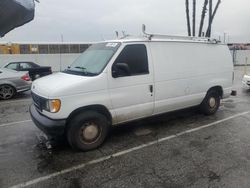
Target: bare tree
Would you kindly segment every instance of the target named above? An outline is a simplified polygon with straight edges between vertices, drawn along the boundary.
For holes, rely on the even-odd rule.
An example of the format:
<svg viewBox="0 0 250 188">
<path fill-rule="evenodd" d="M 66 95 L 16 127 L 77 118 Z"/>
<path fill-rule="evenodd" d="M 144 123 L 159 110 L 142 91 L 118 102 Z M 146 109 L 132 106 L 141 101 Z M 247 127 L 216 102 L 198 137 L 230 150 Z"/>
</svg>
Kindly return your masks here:
<svg viewBox="0 0 250 188">
<path fill-rule="evenodd" d="M 199 35 L 197 36 L 201 37 L 202 32 L 204 23 L 205 16 L 207 11 L 208 0 L 205 0 L 204 3 L 202 12 L 200 24 L 199 31 Z"/>
<path fill-rule="evenodd" d="M 209 24 L 206 32 L 206 37 L 211 37 L 211 33 L 212 23 L 216 14 L 218 9 L 221 2 L 221 0 L 218 0 L 214 10 L 212 14 L 212 9 L 211 11 L 211 15 L 209 16 L 211 16 L 209 20 Z M 209 0 L 211 1 L 213 0 Z"/>
<path fill-rule="evenodd" d="M 212 17 L 212 12 L 213 14 L 212 10 L 213 12 L 212 7 L 212 0 L 209 0 L 209 14 L 208 23 L 208 27 L 206 33 L 206 37 L 210 37 L 211 35 L 211 31 Z"/>
<path fill-rule="evenodd" d="M 189 10 L 189 0 L 186 0 L 186 14 L 187 22 L 188 36 L 191 36 L 191 28 L 190 23 Z"/>
<path fill-rule="evenodd" d="M 193 0 L 193 36 L 195 36 L 195 32 L 196 20 L 196 0 Z"/>
</svg>

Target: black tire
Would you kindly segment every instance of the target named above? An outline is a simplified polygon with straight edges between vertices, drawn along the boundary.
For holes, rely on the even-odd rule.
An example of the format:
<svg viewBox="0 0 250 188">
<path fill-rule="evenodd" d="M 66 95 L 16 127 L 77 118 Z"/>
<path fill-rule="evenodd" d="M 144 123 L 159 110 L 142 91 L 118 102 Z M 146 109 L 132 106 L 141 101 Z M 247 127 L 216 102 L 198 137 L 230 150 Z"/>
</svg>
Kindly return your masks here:
<svg viewBox="0 0 250 188">
<path fill-rule="evenodd" d="M 107 119 L 104 115 L 94 111 L 86 111 L 76 115 L 76 116 L 72 118 L 68 125 L 67 132 L 67 139 L 70 145 L 73 149 L 75 149 L 83 151 L 87 151 L 95 149 L 99 147 L 104 141 L 108 134 L 109 130 L 109 124 Z M 94 138 L 89 138 L 92 136 Z"/>
<path fill-rule="evenodd" d="M 13 86 L 5 84 L 1 85 L 0 86 L 0 99 L 5 100 L 10 99 L 16 94 L 16 90 Z"/>
<path fill-rule="evenodd" d="M 220 105 L 220 97 L 219 93 L 215 90 L 211 90 L 210 92 L 209 90 L 206 96 L 200 106 L 201 112 L 205 114 L 206 115 L 212 115 L 216 113 Z"/>
</svg>

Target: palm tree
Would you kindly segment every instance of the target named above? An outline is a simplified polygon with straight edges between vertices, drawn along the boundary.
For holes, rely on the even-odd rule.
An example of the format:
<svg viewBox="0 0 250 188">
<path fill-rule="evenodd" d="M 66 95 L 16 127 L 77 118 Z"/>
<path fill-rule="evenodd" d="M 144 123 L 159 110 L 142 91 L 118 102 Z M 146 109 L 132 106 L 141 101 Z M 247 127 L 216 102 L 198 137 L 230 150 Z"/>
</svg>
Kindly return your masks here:
<svg viewBox="0 0 250 188">
<path fill-rule="evenodd" d="M 196 19 L 196 0 L 193 0 L 193 36 L 195 36 L 195 29 L 196 23 L 195 25 Z"/>
<path fill-rule="evenodd" d="M 191 28 L 190 23 L 189 10 L 189 0 L 186 0 L 186 14 L 187 22 L 188 36 L 191 36 Z"/>
<path fill-rule="evenodd" d="M 210 15 L 209 18 L 210 16 L 208 27 L 206 33 L 206 37 L 211 37 L 211 33 L 212 23 L 216 14 L 218 9 L 221 2 L 221 0 L 218 0 L 214 10 L 212 13 L 212 1 L 210 5 L 211 8 L 209 8 L 211 12 L 210 11 Z M 211 1 L 213 0 L 209 0 Z"/>
<path fill-rule="evenodd" d="M 204 23 L 205 16 L 207 11 L 208 0 L 205 0 L 204 3 L 202 12 L 200 24 L 199 31 L 199 35 L 197 36 L 201 37 Z"/>
</svg>

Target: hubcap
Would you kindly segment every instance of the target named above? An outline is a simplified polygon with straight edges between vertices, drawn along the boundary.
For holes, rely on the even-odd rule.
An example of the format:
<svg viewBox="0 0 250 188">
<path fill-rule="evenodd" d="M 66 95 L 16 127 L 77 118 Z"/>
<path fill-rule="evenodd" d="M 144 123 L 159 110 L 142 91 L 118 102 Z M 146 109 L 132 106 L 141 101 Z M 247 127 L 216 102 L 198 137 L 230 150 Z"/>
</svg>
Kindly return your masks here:
<svg viewBox="0 0 250 188">
<path fill-rule="evenodd" d="M 213 108 L 216 106 L 216 99 L 213 97 L 212 96 L 209 100 L 209 105 L 212 109 Z"/>
<path fill-rule="evenodd" d="M 14 93 L 14 91 L 12 87 L 8 86 L 1 86 L 0 89 L 0 98 L 4 99 L 8 99 L 12 97 Z"/>
<path fill-rule="evenodd" d="M 82 139 L 85 141 L 89 142 L 93 141 L 98 137 L 99 131 L 98 126 L 94 123 L 88 123 L 84 125 L 81 131 L 82 133 Z"/>
</svg>

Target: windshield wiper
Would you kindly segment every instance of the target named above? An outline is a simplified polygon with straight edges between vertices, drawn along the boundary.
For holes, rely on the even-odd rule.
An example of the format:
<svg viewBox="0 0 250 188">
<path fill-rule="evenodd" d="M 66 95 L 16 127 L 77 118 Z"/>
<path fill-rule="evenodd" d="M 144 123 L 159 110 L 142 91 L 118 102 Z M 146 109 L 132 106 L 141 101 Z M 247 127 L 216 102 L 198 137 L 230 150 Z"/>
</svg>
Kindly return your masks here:
<svg viewBox="0 0 250 188">
<path fill-rule="evenodd" d="M 95 76 L 99 74 L 95 73 L 94 73 L 86 71 L 86 68 L 84 67 L 77 66 L 75 67 L 71 67 L 65 70 L 66 73 L 68 71 L 77 73 L 77 72 L 82 75 L 91 76 Z M 81 69 L 82 71 L 81 72 L 70 69 L 72 68 Z"/>
<path fill-rule="evenodd" d="M 82 70 L 86 70 L 86 68 L 84 67 L 76 66 L 78 67 L 74 67 L 72 68 L 77 68 Z"/>
</svg>

